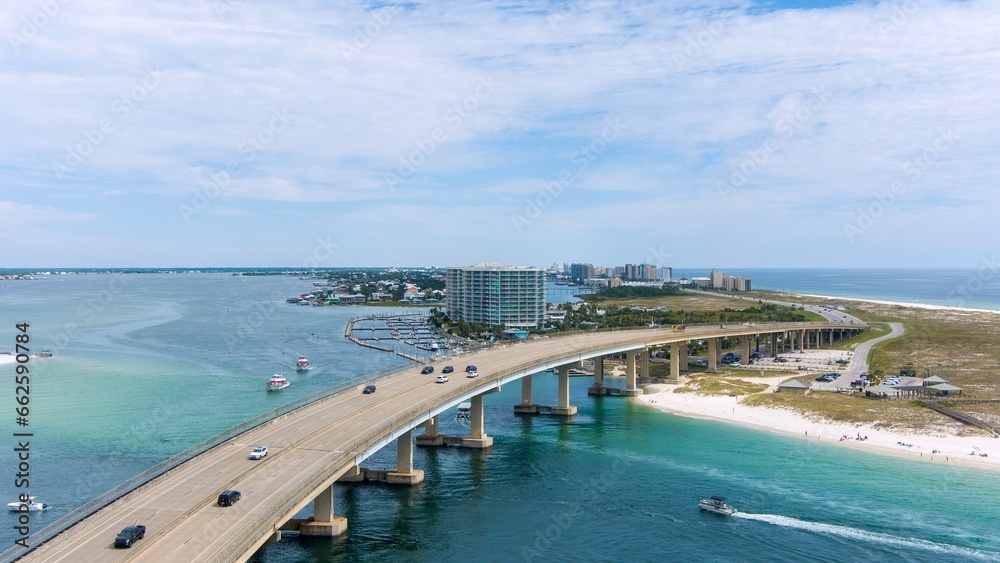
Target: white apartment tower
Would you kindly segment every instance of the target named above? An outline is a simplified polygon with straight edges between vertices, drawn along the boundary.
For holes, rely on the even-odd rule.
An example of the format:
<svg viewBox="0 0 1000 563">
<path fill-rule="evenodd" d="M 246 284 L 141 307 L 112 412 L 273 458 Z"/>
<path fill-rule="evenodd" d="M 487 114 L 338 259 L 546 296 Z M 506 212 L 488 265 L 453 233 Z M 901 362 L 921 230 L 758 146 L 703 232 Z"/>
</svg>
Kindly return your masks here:
<svg viewBox="0 0 1000 563">
<path fill-rule="evenodd" d="M 506 328 L 531 328 L 540 326 L 543 321 L 545 302 L 544 270 L 540 268 L 519 267 L 511 265 L 489 264 L 480 263 L 470 267 L 448 267 L 445 272 L 447 293 L 446 306 L 452 319 L 491 325 L 500 325 Z"/>
</svg>

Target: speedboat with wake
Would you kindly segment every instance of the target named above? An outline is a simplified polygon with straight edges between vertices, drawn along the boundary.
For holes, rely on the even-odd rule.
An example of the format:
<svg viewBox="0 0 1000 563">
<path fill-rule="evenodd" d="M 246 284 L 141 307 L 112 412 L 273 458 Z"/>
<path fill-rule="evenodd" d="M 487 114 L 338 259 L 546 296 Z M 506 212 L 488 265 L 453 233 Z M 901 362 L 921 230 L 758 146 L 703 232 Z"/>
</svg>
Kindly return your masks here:
<svg viewBox="0 0 1000 563">
<path fill-rule="evenodd" d="M 13 512 L 39 511 L 45 510 L 49 506 L 44 503 L 35 502 L 35 496 L 30 496 L 27 502 L 15 502 L 7 503 L 9 510 Z"/>
<path fill-rule="evenodd" d="M 286 388 L 290 386 L 290 382 L 280 374 L 274 374 L 271 378 L 267 383 L 267 387 L 268 391 L 273 391 L 282 389 Z"/>
<path fill-rule="evenodd" d="M 312 369 L 312 367 L 309 362 L 305 355 L 299 355 L 296 365 L 296 371 L 306 371 Z"/>
<path fill-rule="evenodd" d="M 733 515 L 739 511 L 728 504 L 727 503 L 727 498 L 720 496 L 713 496 L 708 499 L 701 500 L 698 504 L 701 509 L 723 515 Z"/>
</svg>

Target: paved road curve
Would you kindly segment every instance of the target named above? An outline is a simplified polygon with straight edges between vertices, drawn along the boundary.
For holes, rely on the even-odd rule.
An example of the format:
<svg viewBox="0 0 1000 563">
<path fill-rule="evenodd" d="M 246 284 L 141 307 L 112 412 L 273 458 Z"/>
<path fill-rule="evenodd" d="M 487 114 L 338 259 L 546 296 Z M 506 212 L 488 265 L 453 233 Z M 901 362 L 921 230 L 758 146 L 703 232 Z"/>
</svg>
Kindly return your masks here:
<svg viewBox="0 0 1000 563">
<path fill-rule="evenodd" d="M 363 453 L 390 439 L 395 432 L 414 427 L 442 409 L 468 397 L 530 373 L 596 355 L 689 339 L 817 328 L 843 328 L 839 323 L 775 323 L 722 329 L 717 326 L 688 327 L 685 332 L 673 332 L 669 329 L 649 329 L 580 334 L 508 345 L 450 360 L 459 375 L 466 364 L 475 364 L 483 375 L 473 380 L 459 376 L 444 384 L 435 384 L 435 375 L 420 375 L 420 366 L 374 381 L 379 388 L 374 394 L 363 395 L 360 386 L 331 396 L 273 420 L 208 451 L 125 496 L 44 544 L 24 558 L 28 561 L 149 561 L 154 562 L 243 561 L 255 552 L 271 534 L 275 525 L 285 522 L 357 462 Z M 147 536 L 128 550 L 115 550 L 112 544 L 117 532 L 136 521 L 147 525 Z M 240 489 L 244 498 L 232 507 L 219 507 L 214 502 L 222 489 Z M 254 445 L 267 445 L 271 453 L 260 462 L 247 459 Z M 446 363 L 438 361 L 436 372 Z"/>
</svg>

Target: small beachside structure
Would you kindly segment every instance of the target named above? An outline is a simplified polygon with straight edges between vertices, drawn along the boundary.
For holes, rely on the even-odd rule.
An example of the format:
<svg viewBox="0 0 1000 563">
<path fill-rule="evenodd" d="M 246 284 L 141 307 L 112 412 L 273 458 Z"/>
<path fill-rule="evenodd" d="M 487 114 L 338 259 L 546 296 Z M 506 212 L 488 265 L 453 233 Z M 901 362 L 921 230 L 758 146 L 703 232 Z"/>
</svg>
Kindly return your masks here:
<svg viewBox="0 0 1000 563">
<path fill-rule="evenodd" d="M 927 388 L 931 390 L 942 396 L 949 396 L 950 394 L 954 394 L 961 395 L 963 388 L 955 386 L 948 383 L 939 383 L 941 384 L 932 385 Z"/>
<path fill-rule="evenodd" d="M 949 383 L 949 381 L 939 376 L 932 376 L 922 379 L 923 386 L 928 387 L 939 384 L 945 384 Z"/>
<path fill-rule="evenodd" d="M 799 380 L 793 379 L 779 384 L 777 391 L 780 393 L 790 393 L 804 395 L 810 389 L 810 385 Z"/>
<path fill-rule="evenodd" d="M 879 398 L 887 398 L 891 397 L 894 398 L 900 395 L 901 391 L 893 386 L 881 385 L 872 386 L 865 389 L 865 396 Z"/>
</svg>

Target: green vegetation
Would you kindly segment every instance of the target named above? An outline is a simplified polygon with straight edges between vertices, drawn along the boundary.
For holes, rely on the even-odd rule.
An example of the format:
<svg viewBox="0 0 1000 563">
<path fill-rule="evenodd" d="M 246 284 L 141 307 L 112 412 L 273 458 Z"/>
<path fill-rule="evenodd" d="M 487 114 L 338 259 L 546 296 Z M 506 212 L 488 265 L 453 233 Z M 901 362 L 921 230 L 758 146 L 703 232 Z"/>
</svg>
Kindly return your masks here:
<svg viewBox="0 0 1000 563">
<path fill-rule="evenodd" d="M 451 334 L 465 338 L 470 338 L 484 340 L 501 340 L 503 337 L 503 326 L 499 325 L 490 325 L 479 323 L 470 323 L 463 320 L 453 320 L 443 311 L 435 307 L 430 310 L 430 321 L 435 327 L 444 329 Z"/>
<path fill-rule="evenodd" d="M 584 329 L 638 327 L 652 323 L 662 326 L 689 324 L 703 324 L 754 322 L 801 322 L 815 320 L 814 314 L 794 308 L 768 304 L 762 304 L 744 309 L 725 308 L 721 310 L 674 310 L 667 308 L 651 308 L 610 304 L 599 304 L 587 302 L 574 306 L 563 303 L 562 308 L 567 311 L 566 319 L 556 327 L 562 331 Z"/>
<path fill-rule="evenodd" d="M 879 400 L 870 400 L 837 393 L 812 393 L 805 395 L 786 393 L 764 393 L 743 398 L 740 403 L 750 406 L 788 409 L 798 412 L 815 421 L 830 421 L 846 423 L 869 424 L 886 429 L 890 428 L 924 430 L 942 423 L 942 416 L 911 401 Z"/>
<path fill-rule="evenodd" d="M 597 293 L 580 295 L 581 299 L 589 302 L 606 301 L 611 299 L 634 298 L 644 298 L 674 296 L 680 295 L 681 291 L 677 288 L 673 286 L 655 287 L 633 286 L 620 286 L 613 288 L 606 288 Z"/>
<path fill-rule="evenodd" d="M 676 389 L 675 392 L 691 392 L 701 395 L 718 396 L 734 396 L 745 395 L 764 392 L 769 386 L 765 384 L 748 382 L 742 379 L 716 376 L 699 375 L 692 377 L 687 386 Z M 690 389 L 686 391 L 680 389 Z"/>
</svg>

